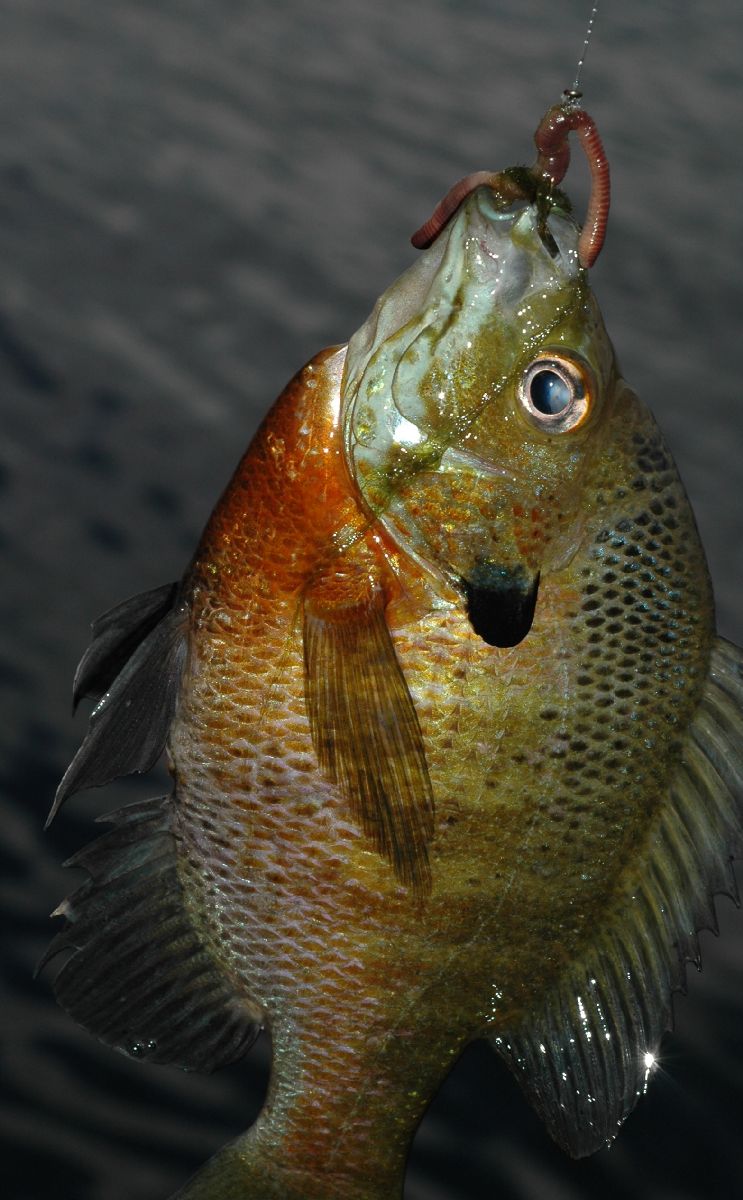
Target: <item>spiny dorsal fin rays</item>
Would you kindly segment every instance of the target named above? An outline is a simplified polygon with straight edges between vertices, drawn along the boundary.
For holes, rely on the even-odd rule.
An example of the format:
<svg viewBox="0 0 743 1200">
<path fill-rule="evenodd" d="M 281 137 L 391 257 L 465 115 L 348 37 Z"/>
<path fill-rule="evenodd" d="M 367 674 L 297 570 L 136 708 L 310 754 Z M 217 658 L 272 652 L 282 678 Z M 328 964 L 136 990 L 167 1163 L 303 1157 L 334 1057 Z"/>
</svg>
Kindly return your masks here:
<svg viewBox="0 0 743 1200">
<path fill-rule="evenodd" d="M 167 595 L 157 588 L 158 601 L 147 614 L 147 619 L 137 623 L 134 601 L 125 602 L 95 623 L 93 640 L 78 669 L 79 692 L 90 690 L 95 694 L 105 682 L 107 690 L 92 712 L 86 737 L 61 781 L 46 823 L 47 828 L 64 801 L 76 791 L 105 784 L 121 776 L 150 769 L 162 753 L 174 713 L 187 647 L 188 611 L 186 605 L 177 603 L 177 589 L 171 588 Z M 126 619 L 108 622 L 107 617 L 124 611 Z M 100 638 L 103 645 L 100 655 L 95 652 Z"/>
<path fill-rule="evenodd" d="M 430 887 L 428 844 L 433 834 L 434 802 L 417 715 L 386 624 L 382 592 L 370 589 L 354 603 L 332 607 L 310 591 L 304 600 L 304 647 L 306 704 L 314 744 L 321 768 L 338 784 L 356 819 L 377 850 L 390 861 L 401 882 L 424 894 Z"/>
<path fill-rule="evenodd" d="M 91 696 L 98 700 L 104 695 L 137 647 L 174 605 L 179 586 L 178 583 L 171 583 L 133 596 L 111 608 L 93 622 L 91 641 L 77 666 L 73 686 L 73 709 L 83 696 Z"/>
</svg>

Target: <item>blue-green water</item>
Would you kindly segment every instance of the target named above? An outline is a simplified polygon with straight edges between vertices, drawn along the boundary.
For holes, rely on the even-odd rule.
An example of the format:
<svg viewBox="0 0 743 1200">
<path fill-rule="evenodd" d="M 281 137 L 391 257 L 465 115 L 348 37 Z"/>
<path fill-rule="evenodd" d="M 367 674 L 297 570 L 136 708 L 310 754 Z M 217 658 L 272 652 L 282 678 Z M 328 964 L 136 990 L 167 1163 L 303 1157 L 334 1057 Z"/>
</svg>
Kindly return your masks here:
<svg viewBox="0 0 743 1200">
<path fill-rule="evenodd" d="M 414 256 L 407 239 L 451 183 L 470 170 L 531 160 L 535 123 L 572 77 L 589 4 L 567 1 L 317 0 L 312 5 L 246 0 L 6 0 L 0 19 L 0 546 L 3 557 L 0 648 L 1 887 L 10 935 L 2 960 L 3 1194 L 14 1200 L 162 1200 L 217 1147 L 248 1124 L 260 1102 L 265 1052 L 210 1080 L 132 1063 L 99 1046 L 54 1006 L 46 979 L 34 984 L 30 974 L 50 935 L 46 915 L 71 886 L 58 864 L 91 836 L 91 816 L 159 784 L 126 784 L 73 800 L 47 836 L 40 832 L 53 790 L 82 730 L 69 719 L 69 683 L 92 616 L 126 595 L 177 576 L 256 421 L 297 366 L 323 345 L 348 339 L 382 289 Z M 740 461 L 743 438 L 740 355 L 743 163 L 741 147 L 743 20 L 736 0 L 697 5 L 626 0 L 601 14 L 584 79 L 587 105 L 599 123 L 613 165 L 614 197 L 609 236 L 593 279 L 627 377 L 652 404 L 670 437 L 698 514 L 715 579 L 722 632 L 743 643 L 743 514 Z M 743 918 L 721 900 L 722 940 L 704 937 L 705 969 L 676 1006 L 678 1033 L 667 1041 L 664 1070 L 611 1151 L 574 1165 L 552 1146 L 504 1068 L 484 1048 L 474 1047 L 457 1067 L 418 1133 L 406 1193 L 407 1200 L 697 1200 L 743 1193 Z"/>
</svg>

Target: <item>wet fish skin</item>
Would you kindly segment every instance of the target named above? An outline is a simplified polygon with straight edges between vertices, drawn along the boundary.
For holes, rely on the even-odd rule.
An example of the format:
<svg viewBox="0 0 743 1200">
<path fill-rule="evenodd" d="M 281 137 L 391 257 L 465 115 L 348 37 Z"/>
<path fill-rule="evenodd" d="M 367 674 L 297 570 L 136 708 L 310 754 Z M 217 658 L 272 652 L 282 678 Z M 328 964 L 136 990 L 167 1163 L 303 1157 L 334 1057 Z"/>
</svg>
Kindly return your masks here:
<svg viewBox="0 0 743 1200">
<path fill-rule="evenodd" d="M 199 989 L 177 951 L 191 937 L 214 969 L 202 1022 L 215 1047 L 213 1066 L 244 1049 L 250 1028 L 262 1021 L 270 1027 L 275 1062 L 267 1105 L 255 1125 L 180 1192 L 183 1197 L 389 1197 L 400 1195 L 408 1145 L 429 1098 L 462 1048 L 475 1037 L 490 1036 L 561 1144 L 573 1154 L 588 1153 L 610 1139 L 642 1090 L 683 964 L 740 840 L 740 652 L 715 641 L 711 588 L 694 520 L 670 455 L 650 414 L 621 378 L 596 305 L 575 257 L 576 230 L 559 211 L 551 219 L 557 259 L 543 246 L 530 205 L 507 220 L 476 192 L 438 241 L 384 298 L 349 346 L 324 351 L 298 374 L 271 410 L 212 516 L 171 611 L 185 612 L 182 663 L 167 746 L 175 785 L 167 829 L 158 826 L 158 856 L 173 855 L 179 937 L 169 944 L 154 887 L 126 934 L 138 950 L 137 1001 L 144 971 L 173 990 L 146 1007 L 146 1031 L 107 1027 L 110 996 L 94 973 L 98 934 L 85 926 L 85 911 L 121 910 L 120 877 L 133 889 L 158 877 L 125 816 L 105 851 L 127 865 L 64 907 L 70 937 L 85 927 L 87 943 L 59 974 L 59 997 L 78 1017 L 85 987 L 87 1025 L 125 1050 L 138 1045 L 157 1058 L 163 1020 L 172 1044 L 173 1006 L 183 986 L 198 1009 Z M 591 382 L 592 412 L 575 432 L 549 433 L 525 422 L 517 391 L 530 362 L 547 351 L 575 357 Z M 539 579 L 532 625 L 515 646 L 492 646 L 473 626 L 465 586 L 496 571 Z M 116 737 L 131 719 L 113 680 L 93 723 Z M 144 654 L 133 676 L 154 696 L 160 663 Z M 219 1041 L 225 1011 L 245 1028 Z M 86 745 L 72 779 L 85 787 Z M 182 1036 L 190 1057 L 198 1012 Z M 123 986 L 133 988 L 131 962 L 123 960 Z"/>
</svg>

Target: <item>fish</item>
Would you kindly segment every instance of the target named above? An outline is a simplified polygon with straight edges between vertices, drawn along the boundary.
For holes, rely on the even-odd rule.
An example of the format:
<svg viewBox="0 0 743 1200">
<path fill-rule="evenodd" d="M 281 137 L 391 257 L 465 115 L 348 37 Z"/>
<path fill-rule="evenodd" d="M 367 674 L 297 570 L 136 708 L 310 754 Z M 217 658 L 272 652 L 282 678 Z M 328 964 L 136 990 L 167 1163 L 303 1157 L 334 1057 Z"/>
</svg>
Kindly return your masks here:
<svg viewBox="0 0 743 1200">
<path fill-rule="evenodd" d="M 182 580 L 126 600 L 98 619 L 74 679 L 74 700 L 94 699 L 87 735 L 59 785 L 49 820 L 72 794 L 151 767 L 165 753 L 173 784 L 169 796 L 135 803 L 105 818 L 110 829 L 69 861 L 88 877 L 54 913 L 65 920 L 43 962 L 66 956 L 53 984 L 59 1004 L 96 1037 L 133 1058 L 207 1072 L 243 1057 L 262 1027 L 271 1033 L 272 1071 L 267 1100 L 255 1123 L 177 1192 L 182 1199 L 382 1200 L 401 1195 L 409 1145 L 431 1097 L 467 1044 L 484 1037 L 507 1064 L 556 1143 L 577 1158 L 610 1144 L 652 1078 L 687 962 L 699 962 L 698 932 L 715 924 L 714 895 L 737 895 L 732 865 L 743 835 L 743 651 L 716 635 L 711 585 L 693 514 L 669 450 L 648 408 L 624 382 L 588 278 L 609 218 L 609 167 L 594 123 L 572 91 L 548 111 L 537 129 L 535 166 L 476 173 L 455 186 L 413 238 L 421 255 L 381 297 L 349 343 L 321 351 L 295 375 L 265 418 L 218 503 Z M 592 196 L 581 228 L 563 189 L 571 134 L 577 134 L 592 169 Z"/>
</svg>

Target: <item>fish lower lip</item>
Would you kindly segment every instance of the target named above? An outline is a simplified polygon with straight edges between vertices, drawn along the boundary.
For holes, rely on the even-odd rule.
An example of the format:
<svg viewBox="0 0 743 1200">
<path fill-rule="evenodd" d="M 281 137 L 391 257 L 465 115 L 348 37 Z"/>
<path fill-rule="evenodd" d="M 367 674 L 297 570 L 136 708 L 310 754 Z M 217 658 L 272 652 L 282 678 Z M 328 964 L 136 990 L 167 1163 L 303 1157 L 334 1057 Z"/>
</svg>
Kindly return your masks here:
<svg viewBox="0 0 743 1200">
<path fill-rule="evenodd" d="M 462 579 L 468 618 L 473 629 L 488 645 L 505 648 L 517 645 L 525 638 L 531 629 L 538 595 L 539 573 L 531 574 L 521 565 L 509 567 L 488 561 L 477 563 L 470 577 Z"/>
</svg>

